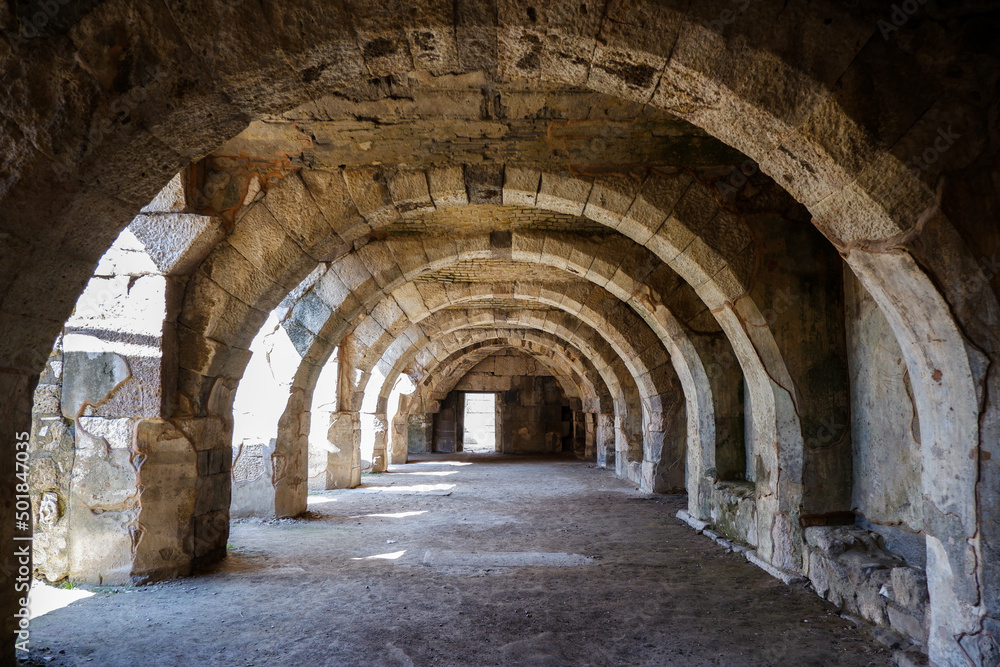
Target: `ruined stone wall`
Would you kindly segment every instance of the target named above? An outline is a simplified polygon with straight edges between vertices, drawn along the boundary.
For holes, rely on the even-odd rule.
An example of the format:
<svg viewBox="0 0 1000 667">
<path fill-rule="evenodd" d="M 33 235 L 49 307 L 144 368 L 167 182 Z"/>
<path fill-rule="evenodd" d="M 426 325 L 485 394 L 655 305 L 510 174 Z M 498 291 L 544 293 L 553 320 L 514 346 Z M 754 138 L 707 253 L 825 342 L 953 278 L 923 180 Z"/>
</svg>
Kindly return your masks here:
<svg viewBox="0 0 1000 667">
<path fill-rule="evenodd" d="M 126 229 L 95 271 L 50 358 L 45 379 L 36 391 L 32 451 L 38 463 L 33 480 L 38 535 L 36 573 L 54 581 L 68 577 L 97 582 L 129 582 L 136 553 L 147 529 L 156 529 L 141 519 L 140 471 L 147 462 L 142 443 L 135 439 L 140 422 L 160 417 L 164 393 L 164 378 L 160 368 L 164 352 L 172 347 L 164 334 L 167 282 L 134 234 Z"/>
<path fill-rule="evenodd" d="M 75 454 L 75 422 L 63 416 L 61 408 L 63 366 L 62 339 L 62 335 L 57 340 L 35 391 L 30 446 L 32 464 L 30 482 L 35 510 L 34 533 L 34 568 L 36 576 L 56 582 L 69 575 L 69 557 L 68 542 L 70 537 L 68 512 Z"/>
<path fill-rule="evenodd" d="M 212 511 L 221 503 L 228 512 L 228 486 L 199 494 L 198 477 L 229 476 L 229 462 L 211 451 L 200 451 L 191 439 L 166 421 L 173 408 L 177 368 L 177 302 L 185 284 L 185 275 L 222 232 L 216 220 L 185 213 L 181 179 L 175 178 L 122 232 L 96 268 L 52 352 L 34 398 L 31 450 L 32 464 L 31 490 L 35 509 L 35 573 L 52 581 L 67 579 L 95 583 L 129 583 L 190 571 L 194 546 L 193 525 L 199 510 Z"/>
</svg>

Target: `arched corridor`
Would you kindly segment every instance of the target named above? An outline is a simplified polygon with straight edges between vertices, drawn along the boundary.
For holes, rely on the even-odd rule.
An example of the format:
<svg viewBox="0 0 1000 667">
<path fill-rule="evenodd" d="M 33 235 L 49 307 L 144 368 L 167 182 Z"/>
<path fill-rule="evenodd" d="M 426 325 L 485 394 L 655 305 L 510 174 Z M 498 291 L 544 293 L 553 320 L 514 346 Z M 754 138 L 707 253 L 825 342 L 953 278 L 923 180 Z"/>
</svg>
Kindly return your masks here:
<svg viewBox="0 0 1000 667">
<path fill-rule="evenodd" d="M 740 550 L 751 563 L 784 582 L 804 580 L 827 604 L 895 639 L 898 657 L 947 667 L 1000 665 L 1000 417 L 996 402 L 1000 339 L 998 199 L 1000 11 L 977 2 L 698 2 L 631 0 L 476 0 L 362 3 L 356 0 L 210 3 L 17 0 L 0 8 L 0 437 L 9 454 L 0 458 L 0 611 L 7 620 L 0 661 L 29 655 L 26 591 L 30 581 L 140 587 L 230 566 L 233 520 L 300 520 L 314 495 L 356 488 L 415 457 L 463 452 L 467 395 L 492 394 L 496 453 L 572 457 L 673 509 L 647 525 L 622 512 L 620 531 L 678 530 L 677 519 Z M 660 638 L 640 664 L 670 643 Z"/>
</svg>

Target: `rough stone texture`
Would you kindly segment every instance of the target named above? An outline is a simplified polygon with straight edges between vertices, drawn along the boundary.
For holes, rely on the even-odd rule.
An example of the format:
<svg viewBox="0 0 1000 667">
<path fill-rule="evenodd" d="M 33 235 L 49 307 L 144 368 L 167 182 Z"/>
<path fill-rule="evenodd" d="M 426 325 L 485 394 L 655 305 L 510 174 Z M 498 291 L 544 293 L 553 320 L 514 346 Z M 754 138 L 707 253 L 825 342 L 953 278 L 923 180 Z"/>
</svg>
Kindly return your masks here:
<svg viewBox="0 0 1000 667">
<path fill-rule="evenodd" d="M 426 311 L 453 310 L 444 334 L 455 344 L 507 322 L 562 337 L 595 369 L 574 398 L 609 393 L 612 435 L 596 444 L 605 465 L 611 440 L 617 471 L 637 481 L 661 442 L 662 410 L 675 383 L 661 374 L 651 345 L 660 344 L 683 388 L 692 512 L 704 518 L 713 480 L 739 482 L 736 411 L 744 412 L 744 477 L 754 484 L 754 531 L 761 561 L 788 572 L 807 565 L 802 527 L 833 519 L 856 505 L 872 527 L 904 522 L 926 553 L 929 655 L 938 665 L 993 665 L 1000 656 L 1000 562 L 998 369 L 1000 365 L 996 214 L 996 9 L 973 2 L 910 5 L 789 3 L 733 9 L 707 4 L 524 5 L 338 6 L 183 7 L 112 1 L 46 12 L 45 3 L 22 3 L 0 13 L 7 116 L 0 127 L 4 166 L 0 202 L 0 353 L 7 434 L 29 430 L 28 402 L 56 339 L 89 279 L 131 302 L 171 266 L 155 331 L 105 342 L 161 348 L 162 363 L 110 349 L 65 351 L 97 352 L 119 387 L 71 385 L 59 409 L 92 420 L 170 420 L 211 463 L 231 453 L 229 414 L 251 340 L 270 312 L 322 263 L 345 257 L 340 275 L 322 280 L 331 317 L 320 330 L 308 302 L 296 311 L 294 343 L 311 365 L 356 324 L 365 381 L 385 344 L 394 371 L 411 346 L 414 378 L 461 348 L 424 345 L 427 331 L 398 317 L 384 297 L 422 267 L 448 258 L 532 261 L 599 279 L 612 299 L 530 280 L 492 292 L 474 282 L 435 283 L 422 294 Z M 501 228 L 461 246 L 445 232 L 445 242 L 379 246 L 388 227 L 463 201 L 458 165 L 469 204 L 502 207 L 508 188 L 519 204 L 590 216 L 660 258 L 696 298 L 671 300 L 682 289 L 652 284 L 632 266 L 605 267 L 607 239 L 559 252 L 566 239 L 506 238 Z M 871 377 L 836 366 L 883 357 L 847 351 L 838 259 L 808 224 L 810 220 L 847 263 L 886 320 L 853 320 L 848 335 L 897 342 L 919 428 L 900 441 L 911 465 L 919 439 L 920 477 L 893 478 L 887 498 L 847 464 L 882 447 L 857 421 L 870 413 Z M 212 472 L 197 481 L 192 553 L 203 562 L 224 555 L 229 473 Z M 724 335 L 743 374 L 744 400 L 713 399 L 705 347 L 686 346 L 683 331 Z M 133 237 L 152 248 L 147 263 L 129 249 L 94 269 L 120 230 L 146 205 Z M 289 497 L 304 494 L 305 456 L 282 449 Z M 898 368 L 884 406 L 892 434 L 906 432 Z M 366 385 L 357 381 L 343 399 L 345 413 L 356 417 Z M 98 468 L 131 479 L 115 457 L 88 453 Z M 122 511 L 114 542 L 124 549 L 136 524 Z M 58 393 L 44 381 L 38 405 L 50 411 Z M 888 545 L 914 559 L 905 539 L 885 530 Z M 121 432 L 108 426 L 99 437 L 123 452 Z M 300 438 L 302 408 L 283 425 Z M 172 239 L 191 240 L 190 252 L 171 253 Z M 425 170 L 449 170 L 442 186 L 429 176 Z M 506 173 L 520 161 L 525 179 Z M 186 176 L 155 196 L 183 168 Z"/>
<path fill-rule="evenodd" d="M 928 639 L 926 578 L 921 570 L 907 566 L 900 556 L 887 550 L 884 542 L 878 534 L 855 527 L 812 526 L 805 531 L 808 548 L 808 562 L 806 572 L 814 588 L 820 595 L 846 611 L 882 626 L 889 627 L 923 645 Z"/>
<path fill-rule="evenodd" d="M 887 322 L 869 295 L 849 271 L 844 273 L 849 303 L 846 313 L 852 393 L 852 439 L 854 443 L 854 476 L 852 505 L 887 542 L 917 565 L 923 566 L 926 560 L 922 542 L 921 462 L 920 430 L 907 369 L 897 342 Z"/>
<path fill-rule="evenodd" d="M 361 466 L 360 455 L 360 435 L 359 426 L 351 413 L 335 413 L 330 416 L 328 432 L 328 447 L 324 450 L 310 450 L 309 488 L 317 490 L 339 488 L 351 488 L 360 483 Z"/>
</svg>

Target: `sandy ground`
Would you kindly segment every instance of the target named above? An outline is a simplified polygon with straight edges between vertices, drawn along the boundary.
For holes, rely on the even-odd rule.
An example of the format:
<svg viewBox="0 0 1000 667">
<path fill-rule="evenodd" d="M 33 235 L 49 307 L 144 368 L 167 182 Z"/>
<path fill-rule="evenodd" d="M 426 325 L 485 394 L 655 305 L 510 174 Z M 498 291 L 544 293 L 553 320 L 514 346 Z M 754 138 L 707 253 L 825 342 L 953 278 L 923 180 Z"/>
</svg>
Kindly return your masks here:
<svg viewBox="0 0 1000 667">
<path fill-rule="evenodd" d="M 229 559 L 214 571 L 192 578 L 133 589 L 106 589 L 33 620 L 31 664 L 124 666 L 169 665 L 741 665 L 890 665 L 889 651 L 844 619 L 808 589 L 784 586 L 737 555 L 729 554 L 673 517 L 685 500 L 684 496 L 644 496 L 608 471 L 567 459 L 512 458 L 495 455 L 428 456 L 386 474 L 365 477 L 362 489 L 310 495 L 310 516 L 299 520 L 233 522 Z"/>
</svg>

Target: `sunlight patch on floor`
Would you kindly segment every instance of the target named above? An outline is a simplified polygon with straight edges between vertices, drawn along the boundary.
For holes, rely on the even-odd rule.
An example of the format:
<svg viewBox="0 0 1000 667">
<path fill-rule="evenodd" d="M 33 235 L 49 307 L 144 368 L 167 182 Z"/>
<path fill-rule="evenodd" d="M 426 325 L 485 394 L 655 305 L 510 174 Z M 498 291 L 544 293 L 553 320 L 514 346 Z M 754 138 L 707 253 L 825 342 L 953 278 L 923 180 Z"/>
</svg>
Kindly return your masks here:
<svg viewBox="0 0 1000 667">
<path fill-rule="evenodd" d="M 322 504 L 332 502 L 336 502 L 336 499 L 327 497 L 319 496 L 307 496 L 307 504 L 310 505 Z"/>
<path fill-rule="evenodd" d="M 421 461 L 405 464 L 408 465 L 433 465 L 456 466 L 469 466 L 474 464 L 472 462 L 454 461 Z"/>
<path fill-rule="evenodd" d="M 427 513 L 427 510 L 423 510 L 419 511 L 412 511 L 393 513 L 377 513 L 365 515 L 360 515 L 350 518 L 358 518 L 362 516 L 390 518 L 405 518 L 419 515 Z"/>
<path fill-rule="evenodd" d="M 37 618 L 49 612 L 65 607 L 78 600 L 90 597 L 95 593 L 80 588 L 68 589 L 54 587 L 36 579 L 32 584 L 28 597 L 29 619 Z"/>
<path fill-rule="evenodd" d="M 387 553 L 364 557 L 355 557 L 350 560 L 369 560 L 373 559 L 388 560 L 395 560 L 399 558 L 406 553 L 406 550 L 402 550 L 402 551 Z"/>
<path fill-rule="evenodd" d="M 400 485 L 372 486 L 366 485 L 350 490 L 355 493 L 400 493 L 404 494 L 411 493 L 440 493 L 449 492 L 457 486 L 454 484 L 418 484 L 414 485 Z"/>
</svg>

